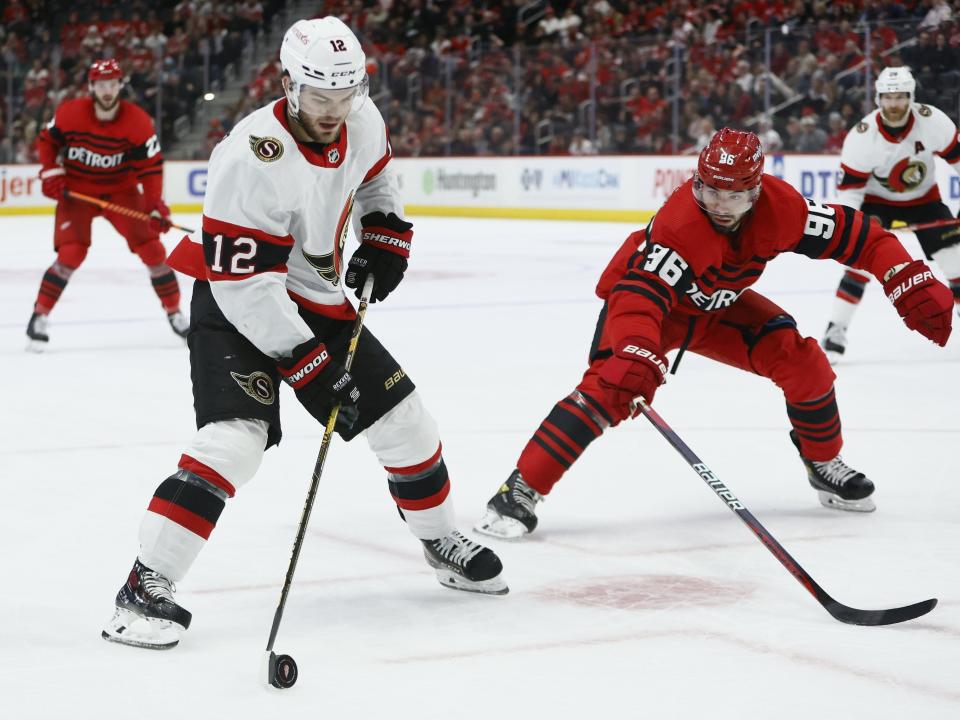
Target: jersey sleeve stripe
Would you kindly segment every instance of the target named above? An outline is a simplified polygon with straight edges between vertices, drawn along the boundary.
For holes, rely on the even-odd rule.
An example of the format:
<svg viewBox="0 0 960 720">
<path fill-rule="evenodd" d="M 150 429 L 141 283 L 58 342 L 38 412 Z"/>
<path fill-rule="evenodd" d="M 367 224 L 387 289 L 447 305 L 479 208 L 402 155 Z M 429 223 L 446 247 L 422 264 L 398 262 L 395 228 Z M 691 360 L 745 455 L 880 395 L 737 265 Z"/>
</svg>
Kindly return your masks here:
<svg viewBox="0 0 960 720">
<path fill-rule="evenodd" d="M 852 253 L 842 260 L 838 259 L 846 265 L 852 265 L 856 264 L 864 248 L 869 232 L 869 223 L 864 216 L 861 216 L 860 228 Z M 840 252 L 836 253 L 842 256 Z"/>
<path fill-rule="evenodd" d="M 392 157 L 392 153 L 388 142 L 387 150 L 385 154 L 375 163 L 365 176 L 361 184 L 368 182 L 378 176 L 383 170 Z"/>
<path fill-rule="evenodd" d="M 960 133 L 956 133 L 953 138 L 952 143 L 942 151 L 935 152 L 949 163 L 953 164 L 960 161 Z"/>
<path fill-rule="evenodd" d="M 668 302 L 673 302 L 676 297 L 671 287 L 667 285 L 657 277 L 643 271 L 631 270 L 625 274 L 621 281 L 622 284 L 636 285 L 637 284 L 650 287 L 657 292 Z"/>
<path fill-rule="evenodd" d="M 661 296 L 644 288 L 619 283 L 613 289 L 611 294 L 619 292 L 627 292 L 636 294 L 644 297 L 650 300 L 659 308 L 665 317 L 671 309 Z"/>
<path fill-rule="evenodd" d="M 869 179 L 871 173 L 868 171 L 861 171 L 855 170 L 843 163 L 841 163 L 841 168 L 847 176 L 849 175 L 855 178 L 859 178 L 865 180 Z"/>
<path fill-rule="evenodd" d="M 206 279 L 216 282 L 225 281 L 236 281 L 245 280 L 268 273 L 272 273 L 287 274 L 287 264 L 281 264 L 271 267 L 262 269 L 258 268 L 249 273 L 243 274 L 221 273 L 215 272 L 208 266 L 206 269 Z"/>
<path fill-rule="evenodd" d="M 204 214 L 202 222 L 203 231 L 212 235 L 225 235 L 231 237 L 247 237 L 257 240 L 292 248 L 295 239 L 290 235 L 280 236 L 257 229 L 234 224 L 209 217 Z"/>
</svg>

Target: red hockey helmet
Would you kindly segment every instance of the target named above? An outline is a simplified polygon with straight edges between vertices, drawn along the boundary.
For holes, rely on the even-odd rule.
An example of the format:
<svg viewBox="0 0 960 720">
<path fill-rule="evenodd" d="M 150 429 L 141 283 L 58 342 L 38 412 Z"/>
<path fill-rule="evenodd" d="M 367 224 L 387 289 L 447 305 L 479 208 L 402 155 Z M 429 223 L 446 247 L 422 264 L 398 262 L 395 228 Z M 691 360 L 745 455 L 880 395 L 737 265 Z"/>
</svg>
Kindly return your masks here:
<svg viewBox="0 0 960 720">
<path fill-rule="evenodd" d="M 758 136 L 751 132 L 723 128 L 714 134 L 709 143 L 700 154 L 698 163 L 697 174 L 702 182 L 717 189 L 738 191 L 751 190 L 759 185 L 764 165 L 763 150 Z"/>
<path fill-rule="evenodd" d="M 693 195 L 698 205 L 710 218 L 713 223 L 728 232 L 736 229 L 744 215 L 751 211 L 760 193 L 764 162 L 762 147 L 755 133 L 724 128 L 714 134 L 709 143 L 700 154 L 693 184 Z"/>
<path fill-rule="evenodd" d="M 117 60 L 112 58 L 94 61 L 88 72 L 88 82 L 91 83 L 101 80 L 115 79 L 122 79 L 124 74 Z"/>
</svg>

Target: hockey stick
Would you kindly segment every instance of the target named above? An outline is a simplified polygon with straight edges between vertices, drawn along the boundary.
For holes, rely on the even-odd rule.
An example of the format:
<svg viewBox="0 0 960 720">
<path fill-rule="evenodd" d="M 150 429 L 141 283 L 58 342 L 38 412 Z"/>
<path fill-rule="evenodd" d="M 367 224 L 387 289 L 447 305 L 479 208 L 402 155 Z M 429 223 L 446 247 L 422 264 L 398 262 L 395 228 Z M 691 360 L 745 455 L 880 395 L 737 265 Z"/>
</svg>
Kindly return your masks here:
<svg viewBox="0 0 960 720">
<path fill-rule="evenodd" d="M 267 645 L 265 658 L 267 682 L 275 687 L 282 689 L 291 687 L 296 681 L 298 674 L 296 663 L 289 655 L 276 655 L 273 651 L 274 645 L 298 561 L 322 472 L 324 467 L 340 406 L 339 402 L 333 406 L 330 413 L 314 468 L 310 485 L 300 520 L 280 598 L 274 617 Z M 363 289 L 344 365 L 346 370 L 350 370 L 357 347 L 370 297 L 373 291 L 374 279 L 373 274 L 368 274 Z"/>
<path fill-rule="evenodd" d="M 937 599 L 931 599 L 908 606 L 883 610 L 862 610 L 843 605 L 827 594 L 735 496 L 696 455 L 660 416 L 641 397 L 637 402 L 643 414 L 709 486 L 746 525 L 779 561 L 835 619 L 848 624 L 871 626 L 894 624 L 914 619 L 931 611 L 937 605 Z"/>
<path fill-rule="evenodd" d="M 895 226 L 890 228 L 891 230 L 906 231 L 914 232 L 918 230 L 932 229 L 938 227 L 947 227 L 955 225 L 960 225 L 960 218 L 956 218 L 952 219 L 945 219 L 934 221 L 909 225 Z"/>
<path fill-rule="evenodd" d="M 142 221 L 149 222 L 156 218 L 147 213 L 95 197 L 68 190 L 65 193 L 67 197 L 79 200 L 99 207 L 104 210 Z M 194 233 L 193 229 L 171 222 L 169 227 L 178 229 L 188 233 Z"/>
</svg>

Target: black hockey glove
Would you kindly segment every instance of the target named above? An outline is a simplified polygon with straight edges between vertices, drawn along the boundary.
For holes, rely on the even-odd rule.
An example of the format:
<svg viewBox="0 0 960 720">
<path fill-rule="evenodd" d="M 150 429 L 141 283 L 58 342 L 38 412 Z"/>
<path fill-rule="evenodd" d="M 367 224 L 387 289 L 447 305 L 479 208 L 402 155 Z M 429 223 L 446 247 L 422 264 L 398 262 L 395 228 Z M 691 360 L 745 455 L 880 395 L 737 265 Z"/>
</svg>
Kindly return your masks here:
<svg viewBox="0 0 960 720">
<path fill-rule="evenodd" d="M 368 214 L 361 218 L 362 231 L 361 244 L 350 259 L 345 279 L 345 286 L 356 289 L 356 296 L 359 300 L 368 274 L 373 273 L 375 280 L 371 302 L 382 301 L 398 286 L 408 266 L 412 235 L 412 224 L 402 220 L 393 213 L 386 215 L 380 211 Z"/>
<path fill-rule="evenodd" d="M 335 427 L 338 432 L 345 432 L 351 429 L 359 417 L 357 406 L 360 393 L 353 378 L 345 368 L 331 356 L 325 344 L 314 338 L 297 346 L 288 357 L 279 358 L 277 364 L 284 381 L 294 388 L 298 399 L 311 415 L 325 425 L 329 419 L 330 411 L 335 403 L 341 403 Z"/>
</svg>

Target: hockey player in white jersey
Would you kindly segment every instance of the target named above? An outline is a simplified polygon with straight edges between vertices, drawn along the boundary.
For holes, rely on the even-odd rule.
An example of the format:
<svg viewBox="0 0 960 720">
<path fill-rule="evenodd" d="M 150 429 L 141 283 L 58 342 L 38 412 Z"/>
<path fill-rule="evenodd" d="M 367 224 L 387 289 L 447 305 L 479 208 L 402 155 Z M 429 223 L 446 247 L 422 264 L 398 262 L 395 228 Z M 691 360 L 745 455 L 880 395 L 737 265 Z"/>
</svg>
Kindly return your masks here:
<svg viewBox="0 0 960 720">
<path fill-rule="evenodd" d="M 916 82 L 907 67 L 888 67 L 881 72 L 875 84 L 877 110 L 864 117 L 846 136 L 841 155 L 842 176 L 838 184 L 838 202 L 877 218 L 883 227 L 890 229 L 896 220 L 908 224 L 941 223 L 915 232 L 926 258 L 936 262 L 948 280 L 956 303 L 960 303 L 960 224 L 950 222 L 954 216 L 942 201 L 936 178 L 936 156 L 941 157 L 960 174 L 960 139 L 957 128 L 947 115 L 937 108 L 914 102 Z M 848 328 L 869 280 L 867 276 L 854 270 L 847 270 L 839 284 L 828 325 L 821 343 L 831 364 L 836 364 L 845 352 Z"/>
<path fill-rule="evenodd" d="M 360 292 L 369 273 L 375 275 L 373 302 L 382 301 L 397 287 L 407 267 L 413 226 L 405 221 L 397 184 L 389 165 L 391 150 L 382 116 L 367 95 L 365 56 L 355 35 L 336 17 L 297 21 L 285 34 L 280 52 L 284 98 L 246 116 L 214 150 L 209 166 L 201 238 L 185 238 L 170 256 L 170 266 L 195 277 L 189 340 L 197 433 L 181 456 L 176 471 L 157 487 L 139 530 L 139 555 L 116 599 L 116 612 L 102 633 L 105 639 L 140 647 L 167 648 L 176 645 L 192 616 L 173 600 L 173 583 L 183 579 L 214 527 L 228 499 L 255 475 L 264 451 L 281 440 L 278 381 L 285 380 L 308 411 L 324 425 L 334 403 L 342 403 L 336 430 L 346 441 L 362 433 L 387 474 L 390 491 L 411 532 L 422 541 L 424 554 L 442 584 L 452 588 L 490 594 L 507 593 L 498 556 L 456 531 L 438 430 L 405 371 L 364 326 L 350 373 L 342 366 L 355 315 L 340 282 Z M 343 273 L 342 253 L 352 219 L 361 241 Z"/>
</svg>

